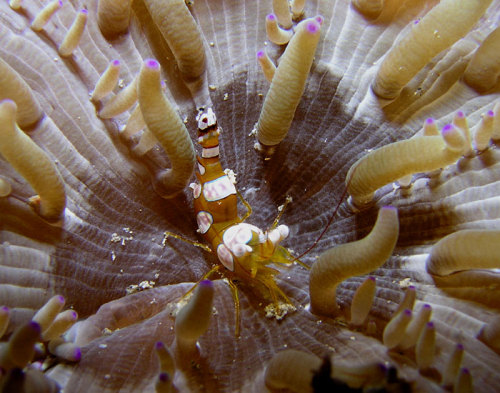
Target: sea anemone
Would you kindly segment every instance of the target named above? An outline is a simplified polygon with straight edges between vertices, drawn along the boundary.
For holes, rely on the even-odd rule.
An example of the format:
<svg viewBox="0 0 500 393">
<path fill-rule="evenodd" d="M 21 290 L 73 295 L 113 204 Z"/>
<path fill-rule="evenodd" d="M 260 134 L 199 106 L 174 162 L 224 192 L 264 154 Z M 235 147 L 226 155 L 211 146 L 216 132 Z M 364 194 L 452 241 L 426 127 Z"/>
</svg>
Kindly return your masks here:
<svg viewBox="0 0 500 393">
<path fill-rule="evenodd" d="M 159 340 L 170 349 L 175 341 L 175 317 L 180 299 L 218 262 L 215 255 L 175 238 L 164 238 L 165 230 L 199 242 L 190 189 L 168 200 L 156 193 L 150 178 L 171 165 L 159 145 L 140 156 L 133 152 L 141 133 L 124 138 L 121 133 L 137 103 L 128 95 L 126 111 L 100 117 L 112 98 L 128 86 L 133 93 L 141 65 L 149 58 L 158 59 L 166 87 L 164 91 L 194 139 L 198 107 L 211 105 L 223 130 L 220 140 L 221 162 L 237 174 L 239 190 L 254 209 L 248 221 L 262 228 L 269 228 L 288 194 L 294 199 L 280 218 L 291 229 L 285 245 L 298 256 L 318 239 L 344 192 L 346 174 L 351 166 L 369 151 L 419 134 L 425 119 L 432 117 L 439 130 L 451 122 L 458 110 L 463 112 L 472 126 L 480 123 L 482 114 L 494 109 L 500 97 L 498 82 L 482 95 L 464 83 L 463 76 L 476 48 L 498 25 L 500 3 L 493 1 L 484 15 L 449 48 L 431 58 L 408 80 L 391 90 L 390 101 L 378 98 L 371 88 L 386 55 L 438 1 L 385 1 L 377 14 L 363 14 L 346 0 L 327 1 L 311 0 L 305 3 L 303 19 L 323 15 L 321 34 L 313 63 L 287 136 L 275 147 L 274 155 L 267 160 L 254 149 L 255 138 L 250 135 L 257 122 L 269 85 L 255 57 L 264 48 L 266 16 L 273 12 L 272 1 L 196 0 L 189 8 L 200 31 L 207 68 L 190 74 L 176 60 L 180 52 L 165 40 L 148 10 L 149 1 L 122 2 L 126 11 L 119 16 L 118 30 L 101 20 L 106 38 L 99 27 L 97 0 L 64 0 L 60 9 L 48 1 L 23 1 L 16 11 L 5 1 L 0 3 L 0 58 L 24 80 L 35 98 L 35 125 L 19 126 L 50 158 L 64 182 L 66 202 L 60 225 L 52 225 L 28 205 L 34 191 L 27 180 L 1 157 L 0 173 L 12 190 L 0 199 L 0 306 L 9 306 L 10 316 L 5 337 L 27 323 L 39 308 L 55 294 L 61 294 L 82 320 L 71 329 L 70 336 L 82 350 L 80 363 L 60 364 L 45 371 L 68 392 L 154 392 L 156 386 L 171 383 L 156 354 Z M 249 282 L 238 282 L 241 319 L 240 337 L 235 337 L 235 310 L 231 292 L 225 281 L 213 276 L 213 302 L 207 331 L 198 340 L 198 351 L 191 362 L 177 363 L 172 383 L 182 392 L 265 392 L 265 366 L 284 349 L 295 349 L 320 359 L 331 355 L 334 362 L 361 367 L 383 363 L 422 392 L 442 391 L 441 383 L 454 384 L 459 377 L 472 384 L 476 392 L 492 392 L 500 386 L 498 336 L 500 277 L 496 270 L 473 270 L 442 276 L 428 274 L 425 266 L 433 244 L 457 230 L 500 229 L 500 155 L 494 142 L 480 154 L 471 154 L 437 171 L 415 174 L 409 189 L 386 184 L 374 192 L 373 204 L 357 214 L 344 202 L 317 246 L 300 260 L 311 267 L 317 256 L 332 247 L 364 238 L 372 229 L 381 206 L 398 208 L 399 236 L 391 258 L 369 275 L 376 278 L 375 298 L 367 318 L 370 327 L 352 327 L 342 317 L 365 276 L 348 278 L 336 287 L 337 319 L 314 314 L 309 307 L 309 271 L 298 264 L 280 268 L 277 283 L 297 309 L 281 320 L 266 317 L 265 306 L 270 302 Z M 413 316 L 427 303 L 433 308 L 426 340 L 436 344 L 432 356 L 420 349 L 390 350 L 384 345 L 383 332 L 409 285 L 416 295 Z M 77 48 L 63 58 L 57 51 L 80 10 L 87 9 L 87 22 Z M 99 78 L 113 60 L 120 64 L 118 84 L 110 95 L 90 99 Z M 47 3 L 58 9 L 38 32 L 29 27 Z M 277 63 L 285 48 L 269 42 L 265 52 Z M 455 380 L 445 369 L 450 358 Z M 458 343 L 463 351 L 453 356 Z"/>
</svg>

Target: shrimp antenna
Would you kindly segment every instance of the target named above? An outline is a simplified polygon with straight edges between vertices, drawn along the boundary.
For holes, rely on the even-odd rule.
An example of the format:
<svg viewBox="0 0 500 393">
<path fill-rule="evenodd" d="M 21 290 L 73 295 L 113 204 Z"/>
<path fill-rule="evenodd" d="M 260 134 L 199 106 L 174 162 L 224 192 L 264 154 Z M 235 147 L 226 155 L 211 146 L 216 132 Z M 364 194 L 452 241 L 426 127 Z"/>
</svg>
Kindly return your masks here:
<svg viewBox="0 0 500 393">
<path fill-rule="evenodd" d="M 337 204 L 326 225 L 318 237 L 309 248 L 293 260 L 293 262 L 297 261 L 299 260 L 317 246 L 318 243 L 322 238 L 332 223 L 334 218 L 343 202 L 343 201 L 346 196 L 348 191 L 347 191 L 350 183 L 350 179 L 347 185 L 346 183 L 346 185 L 340 199 Z"/>
</svg>

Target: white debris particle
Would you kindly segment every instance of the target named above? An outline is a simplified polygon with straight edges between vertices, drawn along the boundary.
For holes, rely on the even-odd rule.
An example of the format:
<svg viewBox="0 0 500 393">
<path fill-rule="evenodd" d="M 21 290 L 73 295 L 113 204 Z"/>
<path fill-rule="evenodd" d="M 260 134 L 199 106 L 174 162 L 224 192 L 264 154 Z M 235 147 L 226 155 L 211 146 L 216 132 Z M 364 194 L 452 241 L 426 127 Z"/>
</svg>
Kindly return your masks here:
<svg viewBox="0 0 500 393">
<path fill-rule="evenodd" d="M 188 120 L 188 116 L 184 116 L 183 119 L 183 123 L 186 124 L 187 124 Z"/>
<path fill-rule="evenodd" d="M 230 181 L 234 184 L 236 184 L 236 173 L 231 169 L 226 168 L 225 170 L 224 168 L 224 173 L 229 177 Z"/>
<path fill-rule="evenodd" d="M 154 287 L 155 283 L 154 281 L 149 281 L 145 280 L 140 283 L 139 286 L 142 289 L 150 289 Z"/>
<path fill-rule="evenodd" d="M 277 318 L 275 319 L 280 320 L 282 319 L 289 313 L 296 311 L 296 307 L 294 305 L 287 303 L 280 303 L 276 306 L 275 304 L 271 303 L 266 306 L 264 310 L 265 310 L 267 319 L 268 318 Z"/>
<path fill-rule="evenodd" d="M 250 137 L 257 135 L 257 123 L 256 123 L 251 131 L 248 135 Z"/>
<path fill-rule="evenodd" d="M 101 349 L 103 349 L 107 348 L 107 344 L 102 343 L 97 346 Z"/>
<path fill-rule="evenodd" d="M 225 93 L 223 97 L 223 100 L 226 101 L 229 99 L 229 94 L 227 93 Z"/>
<path fill-rule="evenodd" d="M 351 336 L 348 338 L 352 341 L 355 341 L 356 340 L 355 336 Z"/>
<path fill-rule="evenodd" d="M 217 87 L 216 85 L 211 85 L 213 84 L 209 85 L 209 89 L 213 91 L 214 91 L 218 88 Z"/>
<path fill-rule="evenodd" d="M 154 278 L 157 279 L 158 279 L 160 274 L 159 273 L 155 273 Z"/>
<path fill-rule="evenodd" d="M 215 46 L 215 43 L 211 41 L 209 44 L 212 48 L 213 47 Z"/>
<path fill-rule="evenodd" d="M 212 308 L 212 315 L 216 316 L 218 315 L 218 311 L 215 306 Z"/>
<path fill-rule="evenodd" d="M 118 83 L 118 87 L 121 88 L 123 88 L 125 86 L 124 81 L 123 79 L 119 79 Z"/>
<path fill-rule="evenodd" d="M 113 233 L 110 240 L 111 243 L 119 243 L 123 246 L 125 246 L 127 241 L 133 240 L 135 238 L 132 236 L 128 236 L 120 235 L 117 233 Z M 123 228 L 123 229 L 126 233 L 130 234 L 134 233 L 128 228 Z M 127 229 L 127 231 L 124 230 Z"/>
<path fill-rule="evenodd" d="M 123 229 L 122 227 L 123 231 L 129 234 L 133 234 L 133 231 L 128 227 L 123 227 Z"/>
<path fill-rule="evenodd" d="M 104 336 L 108 336 L 112 334 L 113 332 L 112 330 L 108 328 L 104 328 L 102 331 L 102 335 Z"/>
<path fill-rule="evenodd" d="M 116 260 L 116 255 L 114 251 L 111 251 L 111 260 L 114 261 Z"/>
<path fill-rule="evenodd" d="M 129 285 L 126 289 L 126 291 L 127 295 L 142 291 L 144 290 L 151 289 L 154 287 L 155 283 L 154 281 L 150 281 L 144 280 L 137 285 L 135 284 Z"/>
<path fill-rule="evenodd" d="M 404 289 L 407 288 L 412 285 L 411 280 L 411 278 L 406 278 L 400 281 L 399 280 L 399 284 L 400 288 Z"/>
</svg>

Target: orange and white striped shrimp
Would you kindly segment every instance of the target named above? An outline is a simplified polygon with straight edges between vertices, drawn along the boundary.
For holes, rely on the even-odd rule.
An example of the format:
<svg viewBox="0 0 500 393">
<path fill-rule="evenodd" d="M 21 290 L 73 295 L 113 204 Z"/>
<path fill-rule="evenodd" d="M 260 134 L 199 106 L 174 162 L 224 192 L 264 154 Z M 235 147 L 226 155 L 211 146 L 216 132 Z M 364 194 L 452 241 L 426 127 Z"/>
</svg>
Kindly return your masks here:
<svg viewBox="0 0 500 393">
<path fill-rule="evenodd" d="M 291 264 L 296 259 L 279 243 L 289 235 L 289 228 L 285 225 L 277 225 L 277 219 L 268 232 L 244 221 L 251 215 L 251 206 L 241 197 L 229 176 L 223 171 L 219 157 L 219 137 L 221 130 L 217 123 L 216 117 L 212 109 L 208 108 L 198 114 L 198 142 L 202 148 L 201 155 L 197 155 L 197 182 L 189 184 L 193 194 L 198 231 L 210 245 L 210 249 L 216 253 L 220 263 L 203 277 L 206 278 L 216 271 L 228 279 L 235 303 L 236 313 L 236 332 L 239 333 L 239 303 L 237 289 L 233 280 L 237 280 L 261 284 L 268 292 L 278 319 L 294 306 L 275 282 L 275 276 L 279 271 L 267 265 L 276 264 Z M 248 211 L 243 217 L 239 217 L 237 205 L 239 195 Z"/>
</svg>

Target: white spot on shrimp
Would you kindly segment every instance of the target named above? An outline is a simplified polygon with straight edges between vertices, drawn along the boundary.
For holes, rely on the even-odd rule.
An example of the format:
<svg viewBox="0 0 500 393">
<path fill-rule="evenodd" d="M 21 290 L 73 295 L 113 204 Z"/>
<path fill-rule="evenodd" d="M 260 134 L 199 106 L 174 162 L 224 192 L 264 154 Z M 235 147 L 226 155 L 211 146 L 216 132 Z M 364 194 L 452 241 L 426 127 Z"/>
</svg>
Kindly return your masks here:
<svg viewBox="0 0 500 393">
<path fill-rule="evenodd" d="M 227 175 L 230 180 L 232 184 L 236 184 L 237 182 L 236 178 L 236 174 L 232 169 L 226 168 L 225 170 L 224 168 L 224 173 Z"/>
</svg>

